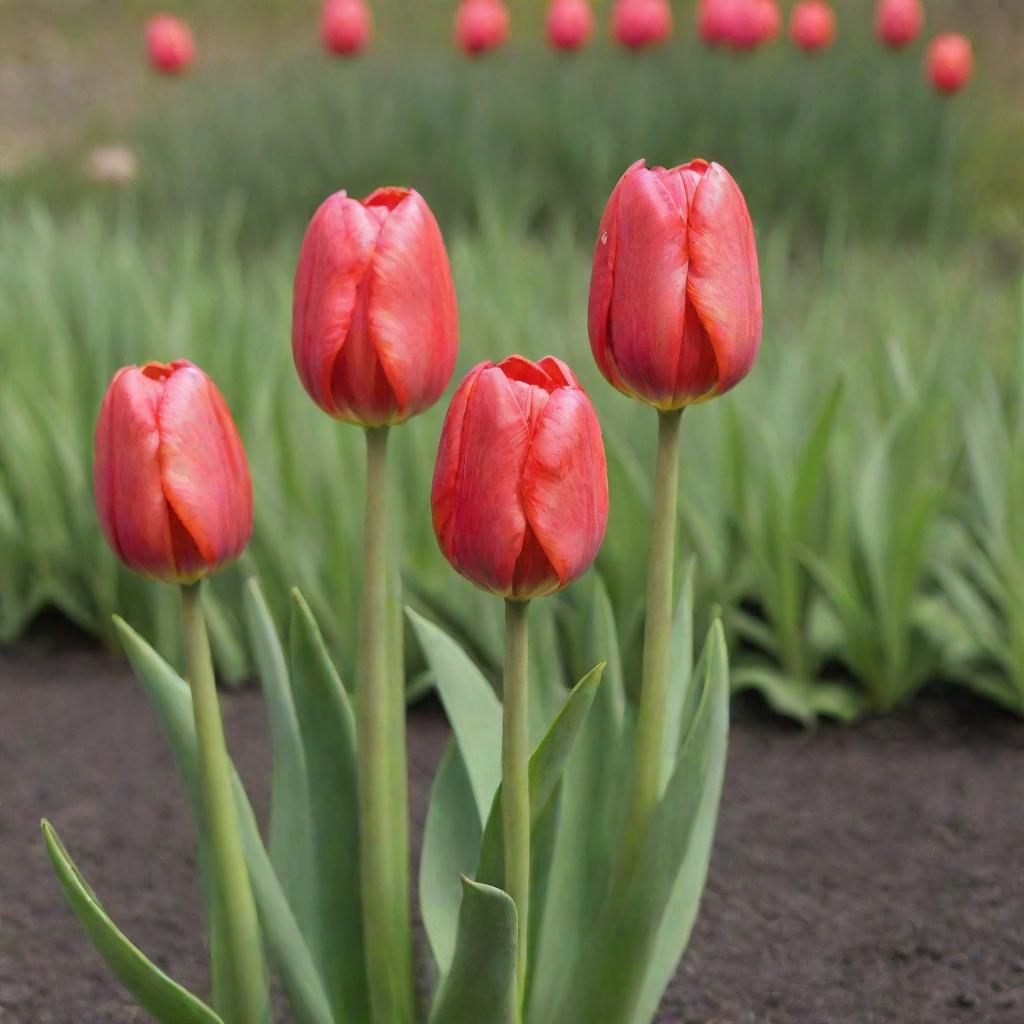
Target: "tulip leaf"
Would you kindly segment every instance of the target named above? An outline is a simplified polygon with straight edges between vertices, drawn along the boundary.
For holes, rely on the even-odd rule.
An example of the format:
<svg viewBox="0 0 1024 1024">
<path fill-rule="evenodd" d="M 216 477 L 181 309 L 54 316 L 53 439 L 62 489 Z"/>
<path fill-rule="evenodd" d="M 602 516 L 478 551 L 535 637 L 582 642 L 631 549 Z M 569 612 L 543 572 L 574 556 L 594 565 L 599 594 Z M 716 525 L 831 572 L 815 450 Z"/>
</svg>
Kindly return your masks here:
<svg viewBox="0 0 1024 1024">
<path fill-rule="evenodd" d="M 589 712 L 600 683 L 605 664 L 601 663 L 591 670 L 573 689 L 541 742 L 532 753 L 529 762 L 529 786 L 531 827 L 535 827 L 547 810 L 561 778 L 562 772 L 575 740 Z M 497 886 L 504 882 L 503 830 L 501 808 L 501 786 L 494 798 L 481 843 L 479 868 L 476 875 L 477 881 Z"/>
<path fill-rule="evenodd" d="M 312 824 L 310 813 L 305 756 L 285 658 L 278 634 L 258 581 L 252 577 L 245 584 L 245 602 L 250 638 L 268 711 L 272 748 L 272 766 L 268 845 L 271 862 L 297 922 L 304 934 L 312 934 L 315 917 L 315 888 L 313 882 Z"/>
<path fill-rule="evenodd" d="M 73 862 L 52 826 L 44 819 L 42 826 L 48 853 L 66 898 L 99 954 L 138 1003 L 161 1024 L 223 1024 L 221 1018 L 198 999 L 170 978 L 139 951 L 113 923 Z"/>
<path fill-rule="evenodd" d="M 485 822 L 500 781 L 501 721 L 501 706 L 490 685 L 460 646 L 443 631 L 408 607 L 406 612 L 433 672 L 438 690 L 466 768 L 481 825 Z"/>
<path fill-rule="evenodd" d="M 448 972 L 454 955 L 462 890 L 460 875 L 472 873 L 477 864 L 480 848 L 481 828 L 466 767 L 456 742 L 450 741 L 434 776 L 424 832 L 419 879 L 419 893 L 421 913 L 430 946 L 441 978 Z"/>
<path fill-rule="evenodd" d="M 252 809 L 237 774 L 232 772 L 241 839 L 259 916 L 270 947 L 292 1002 L 298 1024 L 331 1024 L 331 1015 L 315 964 L 264 848 Z M 195 809 L 199 806 L 198 757 L 191 707 L 191 694 L 188 685 L 144 640 L 118 618 L 115 623 L 140 682 L 157 714 L 183 777 L 199 830 L 201 864 L 207 840 L 202 818 Z"/>
<path fill-rule="evenodd" d="M 363 949 L 363 929 L 360 887 L 358 788 L 355 721 L 348 696 L 333 666 L 311 611 L 298 591 L 293 591 L 290 637 L 292 688 L 305 751 L 309 798 L 314 830 L 314 868 L 318 914 L 316 954 L 332 1011 L 339 1021 L 369 1020 L 368 990 Z"/>
<path fill-rule="evenodd" d="M 639 1020 L 640 1003 L 663 981 L 667 963 L 670 974 L 690 932 L 704 882 L 724 768 L 727 741 L 729 688 L 727 654 L 722 626 L 717 620 L 711 628 L 698 671 L 701 684 L 697 711 L 680 746 L 676 765 L 635 862 L 620 869 L 598 920 L 589 933 L 575 971 L 566 977 L 550 1020 L 601 1020 L 603 1024 L 631 1024 Z"/>
<path fill-rule="evenodd" d="M 197 828 L 201 887 L 209 947 L 213 1004 L 218 1013 L 230 1021 L 234 1018 L 236 1003 L 232 972 L 225 943 L 225 920 L 223 906 L 213 882 L 212 857 L 209 834 L 205 819 L 198 765 L 198 752 L 189 686 L 145 640 L 121 619 L 115 615 L 114 625 L 138 680 L 156 713 L 165 736 L 175 755 L 182 778 L 191 812 Z"/>
<path fill-rule="evenodd" d="M 535 908 L 531 923 L 530 977 L 527 1019 L 547 1019 L 556 994 L 578 953 L 578 943 L 566 943 L 565 935 L 587 936 L 608 889 L 612 853 L 620 843 L 621 816 L 628 773 L 625 698 L 615 619 L 608 595 L 599 578 L 595 580 L 582 646 L 584 657 L 591 661 L 607 660 L 608 664 L 590 710 L 565 764 L 558 808 L 558 833 L 551 856 L 542 913 Z"/>
<path fill-rule="evenodd" d="M 430 1017 L 430 1024 L 513 1024 L 518 1020 L 516 980 L 517 916 L 514 900 L 502 890 L 463 878 L 457 942 L 451 970 L 439 988 Z"/>
</svg>

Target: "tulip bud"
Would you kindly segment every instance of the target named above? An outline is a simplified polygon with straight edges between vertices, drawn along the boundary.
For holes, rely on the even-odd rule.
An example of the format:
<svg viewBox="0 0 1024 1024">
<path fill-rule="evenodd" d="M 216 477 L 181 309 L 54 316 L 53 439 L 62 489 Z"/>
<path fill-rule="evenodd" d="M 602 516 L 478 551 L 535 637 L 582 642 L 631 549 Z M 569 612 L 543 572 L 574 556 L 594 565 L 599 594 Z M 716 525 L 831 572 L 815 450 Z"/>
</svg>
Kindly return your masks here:
<svg viewBox="0 0 1024 1024">
<path fill-rule="evenodd" d="M 638 49 L 663 43 L 671 36 L 673 27 L 671 10 L 667 0 L 616 0 L 612 13 L 612 33 L 617 42 L 630 49 Z"/>
<path fill-rule="evenodd" d="M 474 56 L 500 47 L 507 41 L 510 21 L 508 11 L 502 0 L 462 0 L 456 15 L 455 28 L 455 36 L 457 44 L 467 55 Z"/>
<path fill-rule="evenodd" d="M 535 363 L 515 354 L 498 365 L 485 361 L 471 370 L 454 395 L 442 431 L 431 495 L 434 528 L 442 552 L 456 570 L 482 588 L 503 596 L 523 600 L 556 592 L 580 576 L 591 564 L 603 540 L 608 514 L 607 470 L 600 427 L 590 400 L 567 365 L 550 355 Z"/>
<path fill-rule="evenodd" d="M 438 225 L 424 199 L 414 190 L 384 187 L 360 202 L 339 191 L 325 200 L 312 219 L 303 242 L 294 285 L 292 340 L 294 362 L 306 391 L 323 410 L 339 420 L 370 426 L 398 424 L 432 406 L 444 391 L 454 368 L 458 343 L 456 299 L 447 254 Z"/>
<path fill-rule="evenodd" d="M 355 55 L 364 50 L 372 38 L 373 24 L 372 15 L 364 0 L 328 0 L 323 9 L 321 24 L 321 35 L 325 50 L 330 53 L 345 56 Z"/>
<path fill-rule="evenodd" d="M 548 39 L 552 46 L 561 50 L 570 51 L 582 47 L 591 39 L 594 29 L 594 16 L 587 0 L 552 0 L 547 17 L 546 26 Z"/>
<path fill-rule="evenodd" d="M 921 0 L 880 0 L 877 11 L 875 28 L 878 39 L 884 44 L 894 49 L 902 48 L 912 42 L 921 32 L 924 20 L 924 13 Z"/>
<path fill-rule="evenodd" d="M 195 58 L 195 46 L 191 30 L 185 22 L 178 18 L 165 14 L 153 15 L 147 22 L 145 32 L 148 57 L 153 68 L 165 74 L 177 74 L 185 71 Z"/>
<path fill-rule="evenodd" d="M 94 449 L 94 496 L 100 524 L 112 550 L 133 571 L 165 581 L 195 582 L 240 555 L 251 537 L 253 520 L 253 493 L 245 452 L 225 401 L 212 381 L 197 367 L 184 359 L 166 365 L 157 363 L 120 369 L 110 384 L 97 421 Z"/>
<path fill-rule="evenodd" d="M 832 46 L 836 36 L 836 20 L 834 12 L 825 0 L 803 0 L 793 8 L 790 24 L 790 34 L 793 41 L 798 47 L 807 52 L 813 52 Z"/>
<path fill-rule="evenodd" d="M 974 62 L 972 45 L 966 37 L 957 33 L 946 33 L 935 38 L 928 49 L 926 65 L 928 75 L 934 87 L 942 94 L 954 94 L 964 87 L 972 77 Z"/>
<path fill-rule="evenodd" d="M 754 233 L 744 197 L 730 174 L 720 165 L 697 160 L 670 170 L 637 162 L 621 177 L 604 211 L 594 256 L 589 305 L 589 334 L 595 359 L 604 376 L 620 391 L 665 411 L 708 400 L 731 389 L 749 372 L 758 352 L 762 326 L 761 293 Z"/>
<path fill-rule="evenodd" d="M 781 29 L 782 17 L 780 9 L 776 0 L 754 0 L 754 10 L 755 32 L 759 46 L 776 39 Z"/>
</svg>

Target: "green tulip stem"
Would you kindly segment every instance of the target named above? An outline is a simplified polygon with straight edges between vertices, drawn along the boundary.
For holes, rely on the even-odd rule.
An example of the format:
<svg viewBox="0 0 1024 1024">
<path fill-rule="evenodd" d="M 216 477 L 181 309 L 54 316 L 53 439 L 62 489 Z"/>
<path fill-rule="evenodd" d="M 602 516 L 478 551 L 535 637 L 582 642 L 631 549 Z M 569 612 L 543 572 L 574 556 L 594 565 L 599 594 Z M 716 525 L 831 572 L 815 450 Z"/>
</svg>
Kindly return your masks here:
<svg viewBox="0 0 1024 1024">
<path fill-rule="evenodd" d="M 225 1024 L 265 1024 L 269 1014 L 259 923 L 242 846 L 233 794 L 230 763 L 225 741 L 205 619 L 201 603 L 200 583 L 182 585 L 182 619 L 188 679 L 191 690 L 202 791 L 203 809 L 210 838 L 215 889 L 223 903 L 225 940 L 232 978 L 234 1014 Z"/>
<path fill-rule="evenodd" d="M 502 798 L 501 805 L 504 840 L 505 889 L 516 905 L 518 918 L 517 964 L 518 1007 L 520 1015 L 525 992 L 530 874 L 530 828 L 528 698 L 528 602 L 507 599 L 503 704 L 502 760 Z"/>
<path fill-rule="evenodd" d="M 673 610 L 673 584 L 678 496 L 680 432 L 682 409 L 659 413 L 659 422 L 651 544 L 648 565 L 641 693 L 639 703 L 629 809 L 624 837 L 624 866 L 630 864 L 645 836 L 650 819 L 659 799 L 660 777 L 668 691 L 669 658 Z"/>
<path fill-rule="evenodd" d="M 400 907 L 399 890 L 406 880 L 396 877 L 396 866 L 405 861 L 396 854 L 396 844 L 404 841 L 404 836 L 395 835 L 395 815 L 391 797 L 395 773 L 404 777 L 406 766 L 404 730 L 392 728 L 392 699 L 403 699 L 396 691 L 389 654 L 387 530 L 387 478 L 386 459 L 388 431 L 386 427 L 366 429 L 367 474 L 366 487 L 366 513 L 363 542 L 362 620 L 357 697 L 357 723 L 360 824 L 360 859 L 364 939 L 372 1014 L 375 1024 L 403 1024 L 412 1018 L 411 952 L 404 948 L 408 931 L 401 928 L 401 913 L 407 913 L 407 901 Z"/>
</svg>

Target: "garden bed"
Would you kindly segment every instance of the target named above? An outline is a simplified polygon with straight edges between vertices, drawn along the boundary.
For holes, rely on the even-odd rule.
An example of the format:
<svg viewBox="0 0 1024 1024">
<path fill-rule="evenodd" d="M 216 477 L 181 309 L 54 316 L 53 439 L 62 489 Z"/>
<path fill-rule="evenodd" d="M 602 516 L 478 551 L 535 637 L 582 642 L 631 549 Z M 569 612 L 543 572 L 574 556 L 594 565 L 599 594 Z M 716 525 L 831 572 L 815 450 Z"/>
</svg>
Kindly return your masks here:
<svg viewBox="0 0 1024 1024">
<path fill-rule="evenodd" d="M 764 713 L 756 699 L 737 702 L 723 810 L 707 893 L 691 947 L 669 991 L 659 1021 L 695 1024 L 943 1024 L 1017 1024 L 1024 1013 L 1024 814 L 1024 723 L 963 695 L 927 694 L 904 712 L 847 728 L 802 732 Z M 52 819 L 84 872 L 120 927 L 178 980 L 200 992 L 205 978 L 192 826 L 168 748 L 127 666 L 77 644 L 37 639 L 0 659 L 0 761 L 4 766 L 4 794 L 0 812 L 0 1021 L 9 1024 L 139 1024 L 140 1012 L 116 984 L 73 920 L 47 862 L 37 824 L 43 815 Z M 262 815 L 269 762 L 263 708 L 255 690 L 223 698 L 231 748 Z M 439 708 L 429 701 L 412 710 L 410 720 L 413 815 L 420 830 L 432 773 L 448 732 Z"/>
</svg>

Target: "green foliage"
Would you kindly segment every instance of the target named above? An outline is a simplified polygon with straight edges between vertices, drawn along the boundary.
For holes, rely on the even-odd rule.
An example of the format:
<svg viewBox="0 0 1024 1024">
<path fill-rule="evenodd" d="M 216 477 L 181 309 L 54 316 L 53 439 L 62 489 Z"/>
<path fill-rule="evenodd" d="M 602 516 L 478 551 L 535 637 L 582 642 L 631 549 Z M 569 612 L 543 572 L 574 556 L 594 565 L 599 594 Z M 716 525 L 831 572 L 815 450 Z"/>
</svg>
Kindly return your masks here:
<svg viewBox="0 0 1024 1024">
<path fill-rule="evenodd" d="M 48 853 L 66 897 L 97 950 L 140 1005 L 161 1024 L 222 1024 L 220 1017 L 162 972 L 137 949 L 117 928 L 107 915 L 70 857 L 52 826 L 45 820 L 42 825 Z"/>
</svg>

